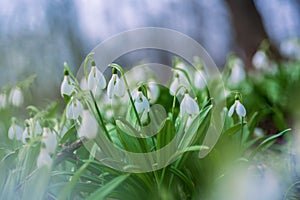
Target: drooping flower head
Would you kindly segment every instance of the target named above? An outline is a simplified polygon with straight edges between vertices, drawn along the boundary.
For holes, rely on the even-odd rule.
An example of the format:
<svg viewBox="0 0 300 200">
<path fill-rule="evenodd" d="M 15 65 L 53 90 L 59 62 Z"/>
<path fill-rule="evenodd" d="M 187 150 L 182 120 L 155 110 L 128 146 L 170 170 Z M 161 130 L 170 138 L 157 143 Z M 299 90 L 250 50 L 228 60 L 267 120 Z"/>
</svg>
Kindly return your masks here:
<svg viewBox="0 0 300 200">
<path fill-rule="evenodd" d="M 7 105 L 7 97 L 6 93 L 0 93 L 0 110 L 6 107 Z"/>
<path fill-rule="evenodd" d="M 24 100 L 23 94 L 20 88 L 18 87 L 16 87 L 12 89 L 10 93 L 9 98 L 10 103 L 14 106 L 19 107 L 23 104 Z"/>
<path fill-rule="evenodd" d="M 49 153 L 46 149 L 42 148 L 40 151 L 40 152 L 37 159 L 37 167 L 39 168 L 45 166 L 49 167 L 47 168 L 51 168 L 51 166 L 53 161 L 49 154 Z"/>
<path fill-rule="evenodd" d="M 92 91 L 94 95 L 98 95 L 101 94 L 101 90 L 105 88 L 106 86 L 106 80 L 104 76 L 101 72 L 96 66 L 95 62 L 93 61 L 92 60 L 92 65 L 90 73 L 89 72 L 87 83 L 88 81 L 88 89 Z"/>
<path fill-rule="evenodd" d="M 145 97 L 141 90 L 141 89 L 140 87 L 136 95 L 135 99 L 134 104 L 138 113 L 139 114 L 143 114 L 144 112 L 148 112 L 150 111 L 150 107 L 148 99 Z"/>
<path fill-rule="evenodd" d="M 74 82 L 69 75 L 69 73 L 66 69 L 64 72 L 64 77 L 63 81 L 61 85 L 61 96 L 64 97 L 64 95 L 71 96 L 72 93 L 75 87 L 74 84 Z"/>
<path fill-rule="evenodd" d="M 27 144 L 27 140 L 29 140 L 31 136 L 30 129 L 30 125 L 28 121 L 25 121 L 25 128 L 22 134 L 22 140 L 23 144 Z"/>
<path fill-rule="evenodd" d="M 245 117 L 246 115 L 246 110 L 244 106 L 240 101 L 238 97 L 239 96 L 236 96 L 235 101 L 231 107 L 230 108 L 228 112 L 228 116 L 231 117 L 233 115 L 234 111 L 236 112 L 239 117 Z"/>
<path fill-rule="evenodd" d="M 187 113 L 187 114 L 191 115 L 198 114 L 199 112 L 199 107 L 196 101 L 186 92 L 184 95 L 184 97 L 182 101 L 181 100 L 180 109 L 180 115 L 183 116 Z"/>
<path fill-rule="evenodd" d="M 67 118 L 70 119 L 74 119 L 74 120 L 78 119 L 78 117 L 82 115 L 83 110 L 83 106 L 81 102 L 77 99 L 73 97 L 72 96 L 71 100 L 67 106 L 66 115 Z"/>
<path fill-rule="evenodd" d="M 12 123 L 8 131 L 8 138 L 12 140 L 14 139 L 19 140 L 23 139 L 22 138 L 22 132 L 23 132 L 22 128 L 18 125 L 16 123 L 16 119 L 14 118 L 12 118 Z"/>
<path fill-rule="evenodd" d="M 114 68 L 112 68 L 112 76 L 108 84 L 107 91 L 107 97 L 108 95 L 109 99 L 112 99 L 114 95 L 120 97 L 122 97 L 125 93 L 125 85 L 123 80 L 119 79 L 118 75 L 117 74 L 117 70 Z"/>
<path fill-rule="evenodd" d="M 43 129 L 43 136 L 42 141 L 45 145 L 45 148 L 48 153 L 54 153 L 57 145 L 56 135 L 54 134 L 48 126 L 47 124 Z"/>
<path fill-rule="evenodd" d="M 239 58 L 234 56 L 231 61 L 230 64 L 231 71 L 230 75 L 228 79 L 228 81 L 231 85 L 235 85 L 234 86 L 238 84 L 243 80 L 245 79 L 246 75 L 245 69 L 243 61 Z"/>
<path fill-rule="evenodd" d="M 170 86 L 170 94 L 174 96 L 174 95 L 178 95 L 178 94 L 183 95 L 184 93 L 184 88 L 181 86 L 187 86 L 187 83 L 184 78 L 181 78 L 183 77 L 178 74 L 180 73 L 175 73 L 174 78 Z M 177 90 L 177 94 L 176 93 Z"/>
<path fill-rule="evenodd" d="M 204 89 L 206 87 L 205 74 L 203 70 L 197 70 L 195 74 L 194 80 L 194 84 L 196 88 L 200 89 Z"/>
<path fill-rule="evenodd" d="M 88 139 L 94 139 L 97 135 L 98 128 L 98 124 L 96 120 L 92 114 L 91 114 L 89 110 L 84 110 L 83 113 L 82 117 L 82 121 L 80 127 L 78 131 L 78 137 L 86 137 Z"/>
</svg>

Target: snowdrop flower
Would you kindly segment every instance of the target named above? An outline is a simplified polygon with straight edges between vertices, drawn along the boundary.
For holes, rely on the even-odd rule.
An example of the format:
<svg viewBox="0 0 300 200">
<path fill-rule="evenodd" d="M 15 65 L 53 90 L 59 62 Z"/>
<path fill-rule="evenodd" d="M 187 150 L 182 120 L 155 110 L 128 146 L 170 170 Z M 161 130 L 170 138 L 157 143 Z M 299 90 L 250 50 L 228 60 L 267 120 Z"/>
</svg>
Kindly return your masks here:
<svg viewBox="0 0 300 200">
<path fill-rule="evenodd" d="M 243 103 L 242 105 L 238 99 L 236 100 L 235 100 L 234 104 L 231 106 L 228 112 L 228 115 L 230 118 L 233 114 L 235 110 L 237 114 L 240 117 L 245 117 L 246 115 L 246 110 L 244 106 L 243 107 Z"/>
<path fill-rule="evenodd" d="M 194 84 L 196 87 L 196 88 L 200 89 L 204 89 L 206 86 L 205 75 L 203 71 L 201 70 L 197 70 L 195 74 L 194 83 Z"/>
<path fill-rule="evenodd" d="M 114 67 L 112 70 L 112 76 L 108 84 L 107 89 L 107 94 L 110 100 L 111 99 L 112 99 L 114 95 L 120 97 L 122 97 L 124 95 L 125 91 L 125 87 L 124 82 L 120 80 L 117 74 L 117 71 Z"/>
<path fill-rule="evenodd" d="M 188 84 L 186 78 L 184 78 L 184 75 L 179 75 L 179 73 L 176 73 L 174 78 L 170 86 L 170 94 L 174 96 L 176 92 L 178 89 L 177 96 L 178 94 L 183 95 L 185 90 L 184 87 L 182 87 L 180 86 L 183 86 L 188 87 Z M 179 89 L 178 91 L 179 86 L 180 87 L 182 88 Z"/>
<path fill-rule="evenodd" d="M 49 153 L 54 153 L 56 148 L 57 143 L 56 136 L 51 130 L 49 127 L 44 127 L 43 130 L 43 137 L 42 141 L 45 145 L 45 150 Z"/>
<path fill-rule="evenodd" d="M 149 83 L 147 89 L 149 99 L 150 103 L 153 103 L 151 104 L 155 103 L 159 96 L 159 92 L 160 93 L 158 85 L 153 82 L 151 83 Z"/>
<path fill-rule="evenodd" d="M 104 76 L 96 66 L 94 61 L 92 61 L 92 65 L 91 70 L 88 76 L 88 89 L 92 91 L 94 95 L 98 95 L 100 94 L 102 89 L 104 89 L 106 86 L 106 80 Z"/>
<path fill-rule="evenodd" d="M 267 57 L 266 53 L 260 50 L 258 51 L 254 54 L 254 55 L 252 59 L 252 63 L 255 68 L 259 70 L 264 70 L 268 69 L 269 63 L 268 57 Z"/>
<path fill-rule="evenodd" d="M 40 151 L 40 152 L 37 159 L 37 167 L 39 168 L 44 166 L 48 166 L 46 167 L 50 168 L 52 164 L 52 159 L 49 154 L 47 150 L 43 148 Z"/>
<path fill-rule="evenodd" d="M 29 123 L 30 131 L 34 136 L 42 134 L 42 130 L 43 131 L 41 126 L 38 120 L 36 120 L 32 117 L 29 118 Z"/>
<path fill-rule="evenodd" d="M 30 139 L 30 129 L 29 124 L 26 124 L 26 126 L 22 134 L 22 140 L 23 144 L 27 144 L 27 139 Z"/>
<path fill-rule="evenodd" d="M 12 122 L 12 123 L 8 131 L 8 135 L 9 139 L 14 140 L 12 139 L 21 140 L 22 138 L 22 133 L 23 131 L 21 127 L 16 124 L 16 121 L 13 117 Z"/>
<path fill-rule="evenodd" d="M 83 77 L 80 82 L 80 88 L 83 90 L 88 90 L 88 83 L 86 78 L 84 77 Z"/>
<path fill-rule="evenodd" d="M 135 104 L 136 111 L 137 109 L 138 114 L 141 114 L 145 112 L 149 112 L 150 111 L 150 107 L 148 99 L 145 97 L 141 91 L 138 91 L 137 95 L 136 96 L 134 106 Z"/>
<path fill-rule="evenodd" d="M 64 73 L 64 78 L 62 83 L 61 86 L 61 96 L 64 97 L 64 95 L 71 96 L 72 93 L 75 87 L 74 84 L 74 82 L 69 75 L 69 73 L 66 69 Z"/>
<path fill-rule="evenodd" d="M 0 93 L 0 110 L 3 108 L 5 108 L 7 104 L 7 95 L 4 93 Z"/>
<path fill-rule="evenodd" d="M 234 58 L 232 65 L 231 72 L 230 77 L 229 75 L 228 81 L 230 84 L 235 85 L 239 83 L 243 80 L 245 79 L 246 75 L 244 68 L 244 64 L 242 60 L 239 58 Z"/>
<path fill-rule="evenodd" d="M 186 113 L 190 115 L 197 114 L 199 113 L 199 107 L 196 101 L 192 98 L 190 96 L 188 93 L 185 93 L 183 100 L 181 101 L 180 108 L 180 115 L 182 116 Z"/>
<path fill-rule="evenodd" d="M 82 118 L 82 122 L 78 131 L 78 137 L 86 137 L 88 139 L 94 139 L 96 137 L 98 129 L 98 124 L 94 117 L 90 112 L 89 110 L 84 110 L 83 113 Z"/>
<path fill-rule="evenodd" d="M 264 136 L 265 134 L 263 129 L 258 127 L 255 128 L 253 133 L 254 137 L 260 138 Z"/>
<path fill-rule="evenodd" d="M 78 119 L 78 117 L 82 115 L 83 110 L 83 106 L 81 102 L 73 97 L 72 96 L 70 103 L 67 105 L 66 116 L 69 119 L 74 119 L 74 120 Z"/>
<path fill-rule="evenodd" d="M 22 105 L 24 100 L 24 99 L 21 89 L 18 87 L 16 87 L 12 89 L 9 96 L 9 100 L 12 105 L 18 107 Z"/>
<path fill-rule="evenodd" d="M 289 58 L 296 59 L 300 59 L 300 40 L 296 38 L 290 38 L 288 39 L 283 41 L 280 45 L 280 53 Z"/>
</svg>

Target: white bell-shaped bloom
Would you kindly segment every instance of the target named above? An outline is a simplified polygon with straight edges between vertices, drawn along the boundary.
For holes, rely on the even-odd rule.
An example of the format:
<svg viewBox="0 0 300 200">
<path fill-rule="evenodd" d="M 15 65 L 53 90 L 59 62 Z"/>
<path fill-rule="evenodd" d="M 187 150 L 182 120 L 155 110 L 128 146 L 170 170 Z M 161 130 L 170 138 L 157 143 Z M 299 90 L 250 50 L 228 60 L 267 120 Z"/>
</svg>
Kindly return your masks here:
<svg viewBox="0 0 300 200">
<path fill-rule="evenodd" d="M 148 86 L 147 90 L 150 103 L 153 103 L 151 104 L 155 103 L 159 96 L 160 92 L 158 85 L 153 82 L 151 83 L 149 83 Z"/>
<path fill-rule="evenodd" d="M 291 38 L 284 40 L 280 45 L 280 50 L 281 54 L 289 58 L 296 59 L 300 59 L 300 40 L 297 38 Z"/>
<path fill-rule="evenodd" d="M 82 115 L 83 110 L 83 106 L 81 102 L 79 100 L 75 99 L 74 100 L 73 96 L 69 104 L 67 105 L 66 116 L 69 119 L 74 119 L 74 120 L 78 119 L 78 117 Z"/>
<path fill-rule="evenodd" d="M 94 139 L 97 135 L 98 128 L 98 124 L 96 120 L 92 114 L 91 114 L 89 110 L 84 110 L 83 113 L 82 117 L 82 121 L 80 127 L 78 131 L 78 137 L 86 137 L 88 139 Z"/>
<path fill-rule="evenodd" d="M 180 105 L 180 115 L 182 116 L 186 113 L 190 115 L 197 114 L 199 113 L 199 107 L 196 101 L 192 98 L 190 96 L 188 93 L 185 93 L 184 97 Z"/>
<path fill-rule="evenodd" d="M 22 134 L 22 140 L 23 144 L 27 144 L 27 141 L 25 140 L 30 139 L 30 130 L 29 126 L 26 126 Z"/>
<path fill-rule="evenodd" d="M 8 135 L 9 139 L 14 140 L 12 139 L 20 140 L 22 139 L 22 135 L 23 131 L 21 127 L 19 126 L 14 122 L 13 121 L 8 131 Z"/>
<path fill-rule="evenodd" d="M 150 107 L 149 102 L 146 97 L 145 97 L 141 91 L 138 91 L 137 96 L 136 94 L 135 102 L 134 104 L 138 113 L 138 114 L 142 114 L 144 112 L 148 112 L 150 111 Z"/>
<path fill-rule="evenodd" d="M 6 107 L 7 105 L 7 95 L 4 93 L 0 93 L 0 110 Z"/>
<path fill-rule="evenodd" d="M 204 89 L 206 86 L 205 75 L 203 71 L 201 70 L 197 70 L 195 74 L 194 83 L 195 87 L 199 89 Z"/>
<path fill-rule="evenodd" d="M 174 78 L 170 86 L 170 94 L 174 96 L 177 90 L 177 94 L 175 95 L 183 95 L 185 91 L 185 87 L 187 88 L 188 88 L 188 82 L 184 76 L 185 75 L 181 75 L 178 73 L 176 73 Z M 181 88 L 179 89 L 180 86 Z M 184 86 L 184 87 L 183 87 L 181 86 Z"/>
<path fill-rule="evenodd" d="M 23 94 L 20 88 L 18 87 L 16 87 L 12 89 L 10 93 L 9 98 L 10 103 L 14 106 L 19 107 L 23 104 L 24 99 Z"/>
<path fill-rule="evenodd" d="M 32 134 L 34 136 L 42 134 L 43 130 L 38 120 L 37 120 L 32 117 L 30 118 L 29 119 L 29 123 L 30 131 Z"/>
<path fill-rule="evenodd" d="M 94 95 L 98 95 L 101 94 L 101 90 L 105 88 L 106 86 L 106 80 L 104 76 L 96 66 L 92 66 L 91 69 L 91 70 L 88 76 L 88 89 L 92 91 Z"/>
<path fill-rule="evenodd" d="M 83 90 L 88 90 L 89 89 L 88 86 L 88 82 L 86 78 L 84 77 L 83 77 L 80 82 L 80 88 Z"/>
<path fill-rule="evenodd" d="M 43 136 L 42 141 L 45 145 L 45 148 L 48 153 L 54 153 L 57 145 L 56 135 L 53 133 L 49 127 L 44 127 L 43 130 Z"/>
<path fill-rule="evenodd" d="M 246 75 L 244 68 L 244 64 L 242 60 L 238 58 L 235 58 L 232 65 L 231 72 L 231 73 L 228 79 L 228 82 L 233 85 L 237 85 L 239 83 L 243 80 L 245 79 Z"/>
<path fill-rule="evenodd" d="M 246 110 L 242 103 L 238 100 L 235 100 L 234 104 L 231 106 L 228 112 L 228 115 L 230 118 L 233 114 L 235 110 L 237 114 L 240 117 L 245 117 L 246 115 Z"/>
<path fill-rule="evenodd" d="M 257 51 L 254 55 L 252 59 L 252 63 L 255 68 L 259 70 L 264 70 L 268 69 L 269 65 L 269 60 L 265 52 L 261 51 Z"/>
<path fill-rule="evenodd" d="M 112 74 L 112 76 L 108 84 L 107 89 L 107 97 L 108 95 L 109 99 L 112 99 L 114 95 L 120 97 L 122 97 L 125 93 L 125 86 L 123 80 L 119 79 L 118 75 L 116 74 Z"/>
<path fill-rule="evenodd" d="M 75 87 L 74 84 L 74 82 L 69 75 L 64 75 L 64 77 L 63 81 L 61 85 L 61 96 L 64 97 L 64 95 L 71 96 L 72 93 Z"/>
<path fill-rule="evenodd" d="M 39 168 L 45 166 L 49 167 L 47 168 L 51 168 L 51 166 L 53 161 L 48 152 L 46 149 L 42 148 L 40 151 L 40 152 L 37 159 L 37 167 Z"/>
</svg>

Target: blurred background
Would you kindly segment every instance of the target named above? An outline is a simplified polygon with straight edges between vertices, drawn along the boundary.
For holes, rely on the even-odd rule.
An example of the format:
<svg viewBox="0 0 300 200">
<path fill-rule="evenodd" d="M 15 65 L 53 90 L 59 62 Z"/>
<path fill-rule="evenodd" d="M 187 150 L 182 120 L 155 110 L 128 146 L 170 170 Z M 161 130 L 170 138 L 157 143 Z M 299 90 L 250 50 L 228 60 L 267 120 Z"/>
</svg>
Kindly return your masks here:
<svg viewBox="0 0 300 200">
<path fill-rule="evenodd" d="M 247 67 L 251 68 L 251 58 L 264 39 L 269 39 L 272 51 L 277 58 L 292 56 L 280 48 L 281 44 L 288 39 L 300 37 L 300 0 L 248 0 L 242 1 L 226 0 L 191 0 L 187 1 L 169 0 L 151 1 L 127 0 L 123 1 L 113 0 L 108 1 L 100 0 L 92 0 L 88 1 L 82 0 L 54 0 L 50 1 L 42 0 L 38 1 L 30 0 L 0 0 L 0 89 L 7 84 L 12 85 L 34 73 L 38 75 L 31 91 L 37 102 L 55 98 L 59 96 L 59 88 L 63 75 L 63 62 L 68 62 L 74 72 L 78 69 L 87 54 L 102 41 L 113 35 L 129 29 L 149 26 L 170 28 L 188 35 L 203 45 L 220 68 L 224 66 L 228 53 L 234 52 L 243 59 Z"/>
</svg>

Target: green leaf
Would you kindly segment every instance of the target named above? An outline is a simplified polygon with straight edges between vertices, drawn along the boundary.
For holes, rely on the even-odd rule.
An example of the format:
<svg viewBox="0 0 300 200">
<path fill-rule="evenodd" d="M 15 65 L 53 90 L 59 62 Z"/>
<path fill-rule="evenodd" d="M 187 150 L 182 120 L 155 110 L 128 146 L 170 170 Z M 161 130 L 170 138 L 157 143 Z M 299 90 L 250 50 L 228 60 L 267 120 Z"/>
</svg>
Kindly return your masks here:
<svg viewBox="0 0 300 200">
<path fill-rule="evenodd" d="M 39 200 L 40 199 L 44 199 L 46 191 L 50 176 L 49 175 L 49 169 L 47 166 L 43 166 L 45 167 L 38 168 L 31 174 L 27 177 L 25 182 L 24 185 L 24 189 L 22 199 L 35 199 Z"/>
<path fill-rule="evenodd" d="M 172 166 L 171 168 L 170 166 L 170 172 L 176 176 L 180 179 L 187 185 L 189 189 L 193 189 L 194 188 L 193 181 L 192 183 L 191 178 L 188 177 L 184 174 L 186 173 L 184 173 L 178 169 Z"/>
<path fill-rule="evenodd" d="M 252 160 L 255 155 L 267 145 L 275 140 L 279 137 L 280 137 L 286 133 L 290 131 L 291 131 L 291 129 L 287 129 L 283 131 L 270 137 L 269 137 L 260 143 L 256 149 L 250 154 L 249 159 L 250 160 Z"/>
<path fill-rule="evenodd" d="M 72 191 L 76 185 L 80 178 L 82 174 L 88 166 L 90 163 L 90 161 L 88 161 L 84 163 L 74 175 L 71 179 L 69 183 L 68 182 L 62 190 L 58 198 L 58 200 L 64 200 L 69 198 L 72 192 Z"/>
<path fill-rule="evenodd" d="M 239 131 L 240 131 L 242 127 L 242 123 L 237 123 L 237 124 L 226 130 L 223 134 L 226 135 L 231 136 L 235 134 Z M 245 122 L 244 121 L 243 125 L 247 124 Z"/>
<path fill-rule="evenodd" d="M 96 200 L 101 200 L 105 199 L 108 195 L 112 193 L 112 191 L 116 188 L 122 183 L 126 180 L 129 175 L 127 173 L 126 175 L 122 175 L 115 178 L 106 184 L 90 195 L 87 199 L 88 200 L 93 200 L 98 199 Z"/>
<path fill-rule="evenodd" d="M 160 149 L 171 142 L 175 135 L 175 127 L 171 119 L 169 117 L 165 122 L 163 127 L 159 130 L 157 135 L 156 136 L 156 148 L 157 150 Z"/>
</svg>

